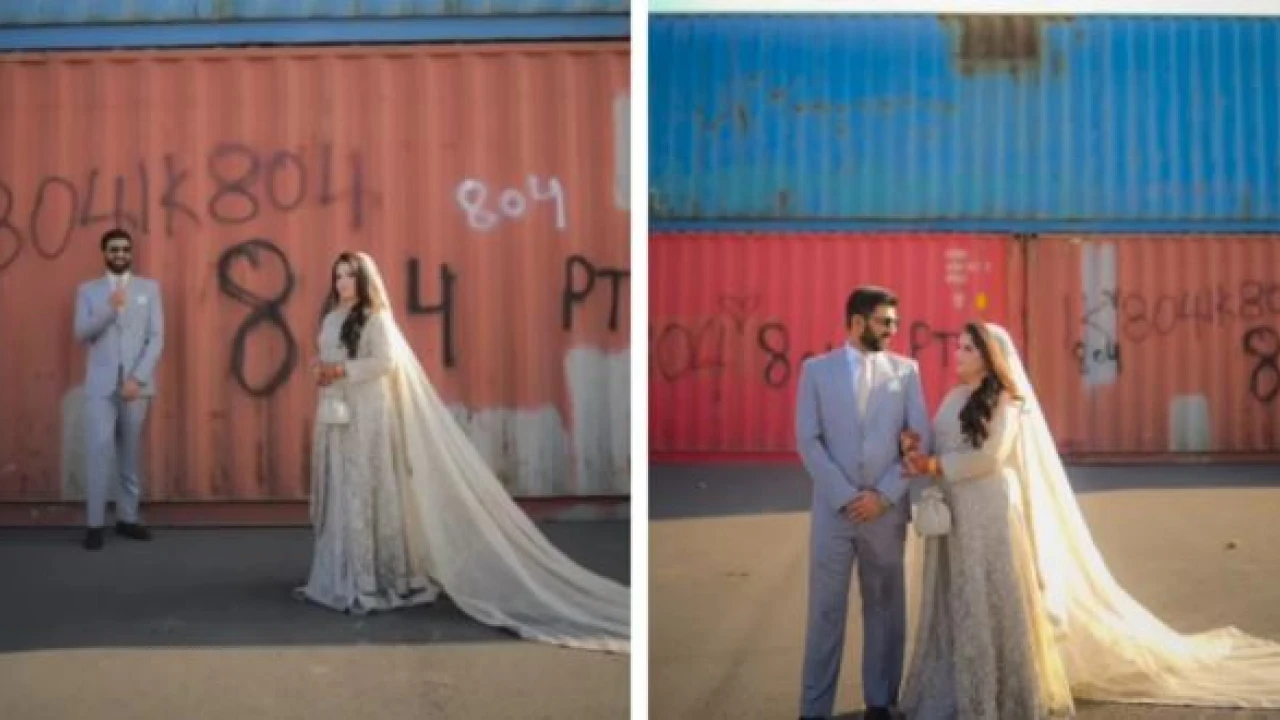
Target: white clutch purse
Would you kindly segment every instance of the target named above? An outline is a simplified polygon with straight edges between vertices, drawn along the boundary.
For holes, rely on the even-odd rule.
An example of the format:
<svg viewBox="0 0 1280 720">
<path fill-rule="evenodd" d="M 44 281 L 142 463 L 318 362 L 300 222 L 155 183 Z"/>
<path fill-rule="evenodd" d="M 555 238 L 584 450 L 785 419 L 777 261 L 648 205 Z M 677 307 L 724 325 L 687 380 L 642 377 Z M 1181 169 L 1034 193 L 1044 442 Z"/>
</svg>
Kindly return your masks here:
<svg viewBox="0 0 1280 720">
<path fill-rule="evenodd" d="M 317 421 L 323 424 L 332 425 L 345 425 L 349 423 L 351 418 L 351 413 L 349 405 L 340 395 L 330 392 L 321 395 L 317 409 Z"/>
<path fill-rule="evenodd" d="M 940 488 L 931 486 L 922 490 L 914 511 L 913 524 L 918 534 L 923 537 L 937 537 L 949 534 L 951 527 L 951 514 L 943 492 Z"/>
</svg>

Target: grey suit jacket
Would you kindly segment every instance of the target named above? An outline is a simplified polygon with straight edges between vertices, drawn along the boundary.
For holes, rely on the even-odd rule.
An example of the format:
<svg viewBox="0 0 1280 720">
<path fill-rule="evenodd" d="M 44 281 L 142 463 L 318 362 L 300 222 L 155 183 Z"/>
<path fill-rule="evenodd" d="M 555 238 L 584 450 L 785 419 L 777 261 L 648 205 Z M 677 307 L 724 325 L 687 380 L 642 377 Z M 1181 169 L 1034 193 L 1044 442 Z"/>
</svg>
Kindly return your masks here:
<svg viewBox="0 0 1280 720">
<path fill-rule="evenodd" d="M 865 418 L 858 411 L 852 373 L 845 351 L 841 348 L 810 359 L 803 364 L 799 384 L 796 417 L 797 446 L 805 467 L 815 482 L 814 509 L 824 506 L 836 513 L 864 489 L 876 489 L 896 506 L 903 506 L 909 483 L 902 475 L 899 439 L 901 431 L 910 428 L 920 435 L 925 449 L 931 447 L 930 428 L 918 366 L 914 360 L 885 351 L 867 356 L 877 364 Z"/>
<path fill-rule="evenodd" d="M 74 326 L 75 338 L 89 347 L 84 388 L 87 395 L 103 397 L 111 396 L 118 390 L 121 379 L 133 378 L 141 384 L 143 396 L 151 397 L 156 393 L 155 372 L 164 344 L 163 312 L 159 285 L 156 281 L 134 275 L 127 285 L 128 302 L 119 314 L 111 306 L 109 300 L 112 290 L 111 281 L 105 276 L 83 283 L 77 292 Z"/>
</svg>

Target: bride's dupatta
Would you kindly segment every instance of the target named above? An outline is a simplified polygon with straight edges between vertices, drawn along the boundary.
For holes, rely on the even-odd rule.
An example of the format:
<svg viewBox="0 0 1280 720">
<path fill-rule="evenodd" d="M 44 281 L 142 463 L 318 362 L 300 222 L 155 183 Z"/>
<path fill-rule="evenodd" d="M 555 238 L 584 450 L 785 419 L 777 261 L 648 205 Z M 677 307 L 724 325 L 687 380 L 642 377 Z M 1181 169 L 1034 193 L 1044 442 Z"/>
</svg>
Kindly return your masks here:
<svg viewBox="0 0 1280 720">
<path fill-rule="evenodd" d="M 1017 507 L 1011 511 L 1026 540 L 1021 546 L 1024 586 L 1037 589 L 1029 595 L 1043 626 L 1034 631 L 1038 639 L 1047 632 L 1070 682 L 1071 694 L 1078 699 L 1145 704 L 1253 708 L 1280 708 L 1280 643 L 1248 635 L 1231 626 L 1197 634 L 1182 634 L 1169 627 L 1124 590 L 1112 576 L 1084 520 L 1043 413 L 1012 339 L 1002 327 L 987 325 L 1001 345 L 1026 406 L 1021 429 Z M 1054 687 L 1052 665 L 1045 665 L 1050 688 Z"/>
</svg>

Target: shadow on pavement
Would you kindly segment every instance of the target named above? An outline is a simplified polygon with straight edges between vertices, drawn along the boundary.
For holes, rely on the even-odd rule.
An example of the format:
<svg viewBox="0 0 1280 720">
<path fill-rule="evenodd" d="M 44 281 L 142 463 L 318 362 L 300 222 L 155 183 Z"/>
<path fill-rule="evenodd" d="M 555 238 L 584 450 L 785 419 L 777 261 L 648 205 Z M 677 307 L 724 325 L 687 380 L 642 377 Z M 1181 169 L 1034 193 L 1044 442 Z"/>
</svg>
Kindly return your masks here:
<svg viewBox="0 0 1280 720">
<path fill-rule="evenodd" d="M 650 519 L 661 520 L 797 512 L 807 512 L 810 506 L 811 480 L 799 464 L 774 463 L 770 464 L 746 464 L 652 465 L 650 475 Z M 1273 465 L 1214 465 L 1210 466 L 1080 466 L 1068 468 L 1073 487 L 1080 493 L 1128 490 L 1280 487 L 1280 468 Z"/>
<path fill-rule="evenodd" d="M 444 597 L 434 605 L 369 616 L 350 616 L 295 599 L 291 591 L 304 582 L 310 563 L 311 535 L 306 528 L 238 529 L 158 529 L 152 543 L 133 542 L 108 533 L 106 548 L 93 554 L 80 548 L 81 531 L 65 529 L 0 529 L 0 567 L 6 568 L 6 591 L 0 594 L 0 616 L 10 619 L 0 631 L 0 652 L 56 649 L 122 647 L 348 645 L 525 641 L 470 619 Z M 557 547 L 587 568 L 624 583 L 629 582 L 629 530 L 627 521 L 546 523 L 539 526 Z"/>
</svg>

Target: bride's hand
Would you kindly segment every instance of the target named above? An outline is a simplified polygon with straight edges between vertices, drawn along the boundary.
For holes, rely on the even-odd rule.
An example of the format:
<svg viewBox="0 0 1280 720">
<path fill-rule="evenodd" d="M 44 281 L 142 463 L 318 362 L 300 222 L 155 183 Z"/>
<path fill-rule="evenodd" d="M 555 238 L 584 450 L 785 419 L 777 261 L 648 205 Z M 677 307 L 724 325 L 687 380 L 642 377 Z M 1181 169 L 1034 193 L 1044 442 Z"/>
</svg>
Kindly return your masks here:
<svg viewBox="0 0 1280 720">
<path fill-rule="evenodd" d="M 930 474 L 931 457 L 921 452 L 917 449 L 913 449 L 904 459 L 904 472 L 908 475 L 913 477 L 918 476 L 925 476 Z"/>
<path fill-rule="evenodd" d="M 917 449 L 905 450 L 902 459 L 903 475 L 909 477 L 914 477 L 918 475 L 916 467 L 916 460 L 920 453 Z"/>
<path fill-rule="evenodd" d="M 334 363 L 320 363 L 317 372 L 318 384 L 322 387 L 326 387 L 336 381 L 340 376 L 340 364 Z"/>
<path fill-rule="evenodd" d="M 905 430 L 901 432 L 899 441 L 901 454 L 904 458 L 919 448 L 921 442 L 921 438 L 919 434 L 911 430 Z"/>
</svg>

